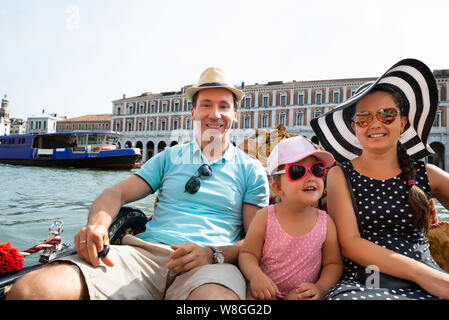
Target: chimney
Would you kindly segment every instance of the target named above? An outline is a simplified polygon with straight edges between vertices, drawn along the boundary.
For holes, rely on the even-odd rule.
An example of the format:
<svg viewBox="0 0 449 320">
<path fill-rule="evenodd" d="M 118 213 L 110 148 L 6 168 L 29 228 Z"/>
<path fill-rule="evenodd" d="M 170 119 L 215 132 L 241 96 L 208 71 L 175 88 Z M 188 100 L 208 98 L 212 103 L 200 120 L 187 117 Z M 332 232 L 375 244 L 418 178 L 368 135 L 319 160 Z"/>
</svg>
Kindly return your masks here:
<svg viewBox="0 0 449 320">
<path fill-rule="evenodd" d="M 125 94 L 123 94 L 123 99 L 125 99 Z"/>
<path fill-rule="evenodd" d="M 42 109 L 42 114 L 45 114 L 45 109 Z"/>
<path fill-rule="evenodd" d="M 241 84 L 241 88 L 244 89 L 245 87 L 245 82 L 242 82 Z"/>
</svg>

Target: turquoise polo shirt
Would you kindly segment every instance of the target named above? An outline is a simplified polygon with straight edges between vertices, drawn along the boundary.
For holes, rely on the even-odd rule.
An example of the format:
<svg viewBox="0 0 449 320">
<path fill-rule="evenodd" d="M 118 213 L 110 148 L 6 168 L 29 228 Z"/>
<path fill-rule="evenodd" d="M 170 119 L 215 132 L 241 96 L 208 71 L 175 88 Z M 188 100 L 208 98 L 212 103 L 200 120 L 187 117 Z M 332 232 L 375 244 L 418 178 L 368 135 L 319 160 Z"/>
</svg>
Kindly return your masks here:
<svg viewBox="0 0 449 320">
<path fill-rule="evenodd" d="M 241 239 L 243 226 L 242 204 L 246 203 L 261 207 L 267 206 L 269 199 L 269 186 L 265 170 L 261 163 L 245 154 L 242 150 L 230 144 L 222 158 L 209 163 L 213 176 L 200 178 L 201 186 L 198 192 L 193 194 L 184 191 L 186 182 L 193 176 L 201 165 L 207 162 L 197 142 L 191 143 L 169 147 L 146 162 L 136 174 L 144 180 L 155 192 L 159 191 L 158 197 L 159 201 L 152 219 L 147 223 L 145 232 L 136 236 L 147 241 L 169 244 L 178 244 L 186 242 L 192 242 L 202 246 L 212 245 L 217 246 L 231 245 Z"/>
</svg>

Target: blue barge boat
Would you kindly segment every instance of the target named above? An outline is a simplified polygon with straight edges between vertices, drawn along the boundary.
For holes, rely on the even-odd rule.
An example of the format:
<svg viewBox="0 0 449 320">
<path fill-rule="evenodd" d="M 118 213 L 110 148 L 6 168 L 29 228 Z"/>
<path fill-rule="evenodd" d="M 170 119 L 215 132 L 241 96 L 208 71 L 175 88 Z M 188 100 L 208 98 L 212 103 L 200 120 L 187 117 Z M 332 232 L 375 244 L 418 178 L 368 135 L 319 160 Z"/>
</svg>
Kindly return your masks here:
<svg viewBox="0 0 449 320">
<path fill-rule="evenodd" d="M 71 132 L 66 132 L 12 135 L 0 136 L 0 163 L 18 165 L 41 166 L 85 168 L 122 169 L 129 169 L 138 167 L 141 158 L 140 149 L 124 148 L 126 149 L 117 149 L 118 139 L 123 136 L 117 132 L 95 131 L 73 131 Z"/>
</svg>

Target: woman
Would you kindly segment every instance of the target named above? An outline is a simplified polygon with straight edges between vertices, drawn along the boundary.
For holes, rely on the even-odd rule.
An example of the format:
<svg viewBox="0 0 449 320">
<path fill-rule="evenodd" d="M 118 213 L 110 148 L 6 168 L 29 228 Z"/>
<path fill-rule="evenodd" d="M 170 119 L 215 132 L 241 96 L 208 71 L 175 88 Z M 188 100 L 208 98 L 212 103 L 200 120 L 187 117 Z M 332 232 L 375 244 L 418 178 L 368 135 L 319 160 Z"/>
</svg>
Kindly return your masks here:
<svg viewBox="0 0 449 320">
<path fill-rule="evenodd" d="M 445 207 L 449 209 L 449 174 L 435 166 L 416 160 L 433 152 L 425 143 L 438 105 L 436 84 L 431 71 L 420 61 L 409 59 L 399 62 L 373 83 L 363 86 L 356 95 L 319 119 L 315 119 L 310 123 L 323 145 L 342 164 L 329 170 L 327 181 L 328 212 L 336 223 L 341 248 L 344 258 L 344 272 L 341 280 L 327 295 L 326 299 L 449 299 L 449 274 L 445 272 L 432 261 L 426 236 L 428 226 L 430 197 L 436 197 Z M 362 281 L 364 270 L 367 266 L 384 274 L 411 281 L 416 287 L 398 287 L 387 289 L 382 276 L 376 278 L 378 274 Z M 355 202 L 354 207 L 345 175 L 349 178 Z"/>
</svg>

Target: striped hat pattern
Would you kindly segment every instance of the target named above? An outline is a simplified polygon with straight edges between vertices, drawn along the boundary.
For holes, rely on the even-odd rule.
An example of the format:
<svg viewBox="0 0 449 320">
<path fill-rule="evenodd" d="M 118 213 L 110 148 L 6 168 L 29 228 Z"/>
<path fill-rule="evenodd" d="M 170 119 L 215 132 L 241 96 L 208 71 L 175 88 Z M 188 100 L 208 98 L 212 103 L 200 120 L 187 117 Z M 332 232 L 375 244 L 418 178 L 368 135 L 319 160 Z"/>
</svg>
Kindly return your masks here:
<svg viewBox="0 0 449 320">
<path fill-rule="evenodd" d="M 435 79 L 431 70 L 421 61 L 414 59 L 404 59 L 397 63 L 375 81 L 363 84 L 353 96 L 318 118 L 312 119 L 310 123 L 322 146 L 333 155 L 338 162 L 354 159 L 361 154 L 362 148 L 351 126 L 352 117 L 354 113 L 356 103 L 377 86 L 386 86 L 402 95 L 407 105 L 400 111 L 407 115 L 408 121 L 403 133 L 399 140 L 411 158 L 419 159 L 435 152 L 427 144 L 427 139 L 431 129 L 438 106 L 438 93 Z"/>
</svg>

